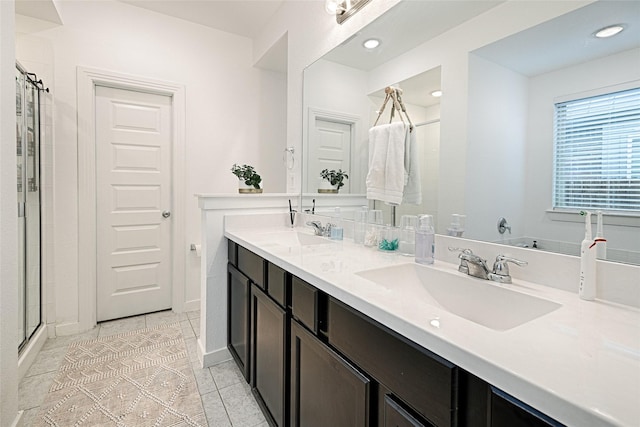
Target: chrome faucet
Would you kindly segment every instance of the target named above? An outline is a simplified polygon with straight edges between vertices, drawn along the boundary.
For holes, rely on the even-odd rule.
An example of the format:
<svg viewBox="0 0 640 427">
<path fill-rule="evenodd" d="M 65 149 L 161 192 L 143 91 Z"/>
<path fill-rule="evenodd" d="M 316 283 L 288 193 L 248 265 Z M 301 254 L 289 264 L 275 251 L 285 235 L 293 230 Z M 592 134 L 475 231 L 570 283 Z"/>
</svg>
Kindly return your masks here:
<svg viewBox="0 0 640 427">
<path fill-rule="evenodd" d="M 468 270 L 467 274 L 471 276 L 476 277 L 487 280 L 489 277 L 490 271 L 487 266 L 486 260 L 472 253 L 468 253 L 462 252 L 459 256 L 460 260 L 466 262 L 467 268 Z"/>
<path fill-rule="evenodd" d="M 459 271 L 474 277 L 506 284 L 512 283 L 512 278 L 509 272 L 508 263 L 513 263 L 519 266 L 526 266 L 528 262 L 498 254 L 491 270 L 487 267 L 486 260 L 474 254 L 471 249 L 451 248 L 450 246 L 449 251 L 457 251 L 461 253 L 457 256 L 460 260 Z"/>
<path fill-rule="evenodd" d="M 314 234 L 317 236 L 322 236 L 329 237 L 331 233 L 331 229 L 334 225 L 331 223 L 327 223 L 326 226 L 322 226 L 322 222 L 315 220 L 317 221 L 308 221 L 307 220 L 306 225 L 312 227 L 314 230 Z"/>
</svg>

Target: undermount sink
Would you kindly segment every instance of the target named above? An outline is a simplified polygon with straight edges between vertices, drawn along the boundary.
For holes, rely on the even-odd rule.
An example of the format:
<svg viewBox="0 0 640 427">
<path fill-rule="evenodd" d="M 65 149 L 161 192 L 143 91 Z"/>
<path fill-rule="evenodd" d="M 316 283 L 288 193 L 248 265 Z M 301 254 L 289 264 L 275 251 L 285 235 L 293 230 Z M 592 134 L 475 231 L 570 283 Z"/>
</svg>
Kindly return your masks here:
<svg viewBox="0 0 640 427">
<path fill-rule="evenodd" d="M 306 246 L 328 244 L 332 242 L 324 237 L 298 231 L 292 230 L 290 231 L 282 231 L 270 233 L 264 233 L 263 236 L 264 243 L 289 247 Z"/>
<path fill-rule="evenodd" d="M 505 331 L 538 318 L 561 307 L 558 303 L 515 291 L 504 287 L 509 285 L 498 285 L 491 282 L 467 276 L 457 272 L 447 272 L 413 263 L 363 271 L 355 274 L 380 285 L 391 291 L 396 290 L 406 292 L 409 297 L 424 300 L 451 313 L 476 323 L 498 331 Z"/>
</svg>

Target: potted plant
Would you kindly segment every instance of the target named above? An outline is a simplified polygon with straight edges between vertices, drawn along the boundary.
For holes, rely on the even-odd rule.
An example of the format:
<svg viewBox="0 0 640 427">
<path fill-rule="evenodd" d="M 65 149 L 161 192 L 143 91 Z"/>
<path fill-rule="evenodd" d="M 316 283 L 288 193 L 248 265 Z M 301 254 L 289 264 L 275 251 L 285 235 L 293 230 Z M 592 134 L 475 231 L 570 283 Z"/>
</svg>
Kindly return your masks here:
<svg viewBox="0 0 640 427">
<path fill-rule="evenodd" d="M 338 171 L 331 169 L 333 170 L 323 169 L 320 174 L 320 180 L 319 184 L 318 193 L 337 193 L 342 186 L 344 186 L 344 179 L 348 179 L 348 174 L 340 169 Z"/>
<path fill-rule="evenodd" d="M 234 175 L 238 177 L 239 181 L 239 193 L 262 193 L 263 189 L 261 188 L 260 184 L 262 180 L 261 176 L 256 172 L 254 167 L 246 164 L 241 166 L 234 164 L 231 170 Z"/>
</svg>

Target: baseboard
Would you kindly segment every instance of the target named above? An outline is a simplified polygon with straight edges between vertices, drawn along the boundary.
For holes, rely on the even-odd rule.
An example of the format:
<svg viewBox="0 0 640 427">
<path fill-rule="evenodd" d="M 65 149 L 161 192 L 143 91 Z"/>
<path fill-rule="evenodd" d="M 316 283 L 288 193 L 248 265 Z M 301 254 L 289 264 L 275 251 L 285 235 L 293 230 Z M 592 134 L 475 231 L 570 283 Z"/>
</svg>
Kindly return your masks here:
<svg viewBox="0 0 640 427">
<path fill-rule="evenodd" d="M 194 300 L 186 301 L 183 306 L 184 312 L 201 310 L 200 309 L 200 299 L 198 299 Z"/>
<path fill-rule="evenodd" d="M 225 347 L 205 354 L 202 348 L 200 339 L 198 339 L 197 342 L 198 359 L 202 368 L 207 368 L 214 365 L 224 362 L 232 358 L 229 350 Z"/>
<path fill-rule="evenodd" d="M 55 332 L 56 336 L 63 336 L 74 335 L 82 332 L 79 321 L 72 323 L 56 324 L 55 328 Z"/>
<path fill-rule="evenodd" d="M 48 338 L 48 325 L 41 325 L 36 331 L 25 348 L 18 357 L 18 376 L 20 382 L 31 366 Z"/>
</svg>

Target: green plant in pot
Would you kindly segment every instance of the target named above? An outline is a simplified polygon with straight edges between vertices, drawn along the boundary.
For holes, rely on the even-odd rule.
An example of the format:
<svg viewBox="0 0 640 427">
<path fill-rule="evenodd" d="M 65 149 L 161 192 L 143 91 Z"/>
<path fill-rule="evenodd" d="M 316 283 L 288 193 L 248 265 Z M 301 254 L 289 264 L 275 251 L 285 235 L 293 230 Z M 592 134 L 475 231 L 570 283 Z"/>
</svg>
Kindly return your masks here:
<svg viewBox="0 0 640 427">
<path fill-rule="evenodd" d="M 240 184 L 239 193 L 262 193 L 262 189 L 260 185 L 262 181 L 261 177 L 256 171 L 254 167 L 246 164 L 241 166 L 234 164 L 231 170 L 234 175 L 239 179 Z"/>
<path fill-rule="evenodd" d="M 342 186 L 344 186 L 344 180 L 348 178 L 348 174 L 340 169 L 336 171 L 337 170 L 333 170 L 325 169 L 320 172 L 321 182 L 317 192 L 322 193 L 337 193 Z"/>
</svg>

